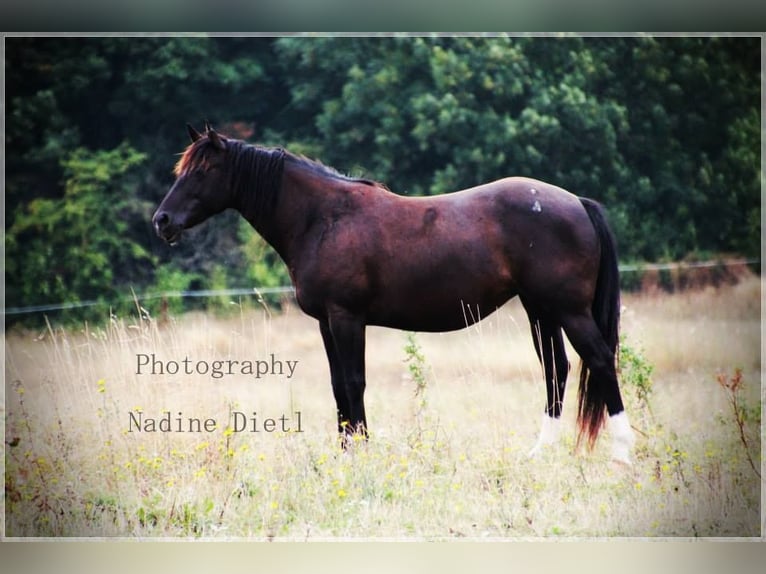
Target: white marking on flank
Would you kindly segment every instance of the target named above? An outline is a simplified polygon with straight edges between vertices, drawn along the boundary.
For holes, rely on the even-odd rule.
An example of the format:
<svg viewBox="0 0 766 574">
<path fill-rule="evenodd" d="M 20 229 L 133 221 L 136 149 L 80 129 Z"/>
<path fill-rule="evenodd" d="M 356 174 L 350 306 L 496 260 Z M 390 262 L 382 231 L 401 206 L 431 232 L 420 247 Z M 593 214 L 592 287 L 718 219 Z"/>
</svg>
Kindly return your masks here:
<svg viewBox="0 0 766 574">
<path fill-rule="evenodd" d="M 539 213 L 543 210 L 542 209 L 540 202 L 537 200 L 536 199 L 532 207 L 532 211 L 538 213 Z"/>
</svg>

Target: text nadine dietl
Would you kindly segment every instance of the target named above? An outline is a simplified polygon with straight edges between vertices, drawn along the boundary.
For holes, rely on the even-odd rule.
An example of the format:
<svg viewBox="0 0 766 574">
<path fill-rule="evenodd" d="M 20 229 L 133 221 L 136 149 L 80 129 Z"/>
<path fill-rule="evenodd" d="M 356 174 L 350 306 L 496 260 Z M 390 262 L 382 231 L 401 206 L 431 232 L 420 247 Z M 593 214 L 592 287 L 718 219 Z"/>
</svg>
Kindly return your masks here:
<svg viewBox="0 0 766 574">
<path fill-rule="evenodd" d="M 188 416 L 180 411 L 173 413 L 167 411 L 158 416 L 148 416 L 141 410 L 135 409 L 129 412 L 127 432 L 162 433 L 211 433 L 218 430 L 222 431 L 228 429 L 235 433 L 249 432 L 254 433 L 264 432 L 269 433 L 279 432 L 288 433 L 299 433 L 304 432 L 301 425 L 301 411 L 295 411 L 289 415 L 285 414 L 269 417 L 263 417 L 255 411 L 248 413 L 237 411 L 232 411 L 226 425 L 222 425 L 214 418 L 207 418 Z"/>
</svg>

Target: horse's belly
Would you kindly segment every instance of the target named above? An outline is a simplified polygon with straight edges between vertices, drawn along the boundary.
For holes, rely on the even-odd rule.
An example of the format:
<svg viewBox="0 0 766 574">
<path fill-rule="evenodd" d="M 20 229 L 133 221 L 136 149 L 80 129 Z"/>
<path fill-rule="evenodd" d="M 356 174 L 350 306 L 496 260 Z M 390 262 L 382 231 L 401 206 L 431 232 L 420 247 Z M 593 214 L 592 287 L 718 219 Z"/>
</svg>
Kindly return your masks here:
<svg viewBox="0 0 766 574">
<path fill-rule="evenodd" d="M 515 295 L 511 290 L 478 298 L 470 296 L 462 298 L 458 295 L 446 297 L 432 292 L 410 293 L 405 300 L 388 298 L 380 305 L 372 306 L 366 319 L 368 324 L 411 331 L 440 332 L 458 330 L 478 322 L 495 311 Z"/>
</svg>

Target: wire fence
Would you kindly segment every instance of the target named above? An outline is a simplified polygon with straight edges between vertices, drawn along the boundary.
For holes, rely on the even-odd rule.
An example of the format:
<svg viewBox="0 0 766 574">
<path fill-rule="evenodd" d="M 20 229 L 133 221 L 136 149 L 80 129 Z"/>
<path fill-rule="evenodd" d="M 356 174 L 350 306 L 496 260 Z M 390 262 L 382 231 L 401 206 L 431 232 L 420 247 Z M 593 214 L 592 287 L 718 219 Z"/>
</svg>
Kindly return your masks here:
<svg viewBox="0 0 766 574">
<path fill-rule="evenodd" d="M 221 297 L 230 296 L 253 296 L 260 297 L 273 294 L 294 294 L 294 287 L 290 286 L 274 287 L 229 289 L 211 290 L 192 290 L 168 291 L 159 293 L 137 294 L 126 295 L 116 302 L 123 302 L 144 301 L 160 299 Z M 618 266 L 621 273 L 682 270 L 700 268 L 711 268 L 756 265 L 760 263 L 760 259 L 738 259 L 736 260 L 696 262 L 685 262 L 646 264 L 627 264 Z M 108 302 L 97 300 L 82 300 L 68 302 L 4 308 L 3 315 L 16 315 L 81 308 L 99 305 L 108 305 Z"/>
<path fill-rule="evenodd" d="M 127 295 L 112 303 L 120 303 L 161 299 L 218 297 L 223 296 L 259 296 L 272 294 L 293 293 L 295 289 L 291 286 L 282 286 L 280 287 L 272 287 L 244 289 L 198 290 L 169 291 L 158 293 Z M 19 307 L 11 307 L 4 309 L 4 315 L 13 315 L 80 308 L 108 304 L 107 302 L 98 300 L 83 300 L 77 301 Z"/>
<path fill-rule="evenodd" d="M 628 264 L 619 266 L 620 273 L 628 272 L 647 271 L 656 271 L 686 269 L 703 268 L 711 268 L 737 266 L 756 265 L 760 263 L 760 259 L 738 259 L 736 260 L 697 262 L 684 262 L 653 264 Z"/>
</svg>

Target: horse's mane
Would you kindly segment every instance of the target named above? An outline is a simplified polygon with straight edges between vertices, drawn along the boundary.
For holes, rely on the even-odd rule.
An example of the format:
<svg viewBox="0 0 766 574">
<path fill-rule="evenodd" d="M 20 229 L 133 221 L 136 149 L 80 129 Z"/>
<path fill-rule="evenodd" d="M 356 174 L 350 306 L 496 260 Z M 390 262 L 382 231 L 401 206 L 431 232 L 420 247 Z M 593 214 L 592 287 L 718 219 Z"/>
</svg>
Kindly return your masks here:
<svg viewBox="0 0 766 574">
<path fill-rule="evenodd" d="M 234 196 L 248 219 L 254 221 L 271 213 L 278 199 L 285 161 L 288 160 L 322 176 L 344 181 L 388 189 L 385 185 L 368 179 L 350 177 L 316 160 L 310 159 L 302 155 L 289 152 L 281 148 L 266 148 L 233 139 L 222 138 L 225 142 L 227 160 L 224 167 L 230 176 L 230 187 L 234 192 Z M 201 137 L 187 147 L 174 167 L 174 174 L 178 177 L 199 169 L 207 170 L 210 154 L 215 152 L 214 143 L 207 137 Z"/>
<path fill-rule="evenodd" d="M 384 184 L 365 178 L 358 178 L 345 175 L 334 168 L 326 165 L 318 160 L 311 159 L 303 155 L 290 152 L 286 152 L 287 158 L 294 162 L 307 168 L 310 170 L 325 176 L 349 182 L 379 187 L 388 189 Z"/>
<path fill-rule="evenodd" d="M 289 152 L 280 148 L 265 148 L 242 141 L 226 138 L 226 145 L 231 149 L 236 149 L 236 156 L 247 155 L 247 151 L 273 152 L 278 150 L 282 152 L 284 159 L 288 159 L 315 172 L 325 176 L 350 182 L 380 187 L 388 189 L 386 185 L 367 178 L 358 178 L 349 176 L 317 160 L 309 158 L 301 154 Z M 189 145 L 183 153 L 174 168 L 174 175 L 177 177 L 199 168 L 205 169 L 207 165 L 207 153 L 213 145 L 208 138 L 204 137 Z"/>
</svg>

